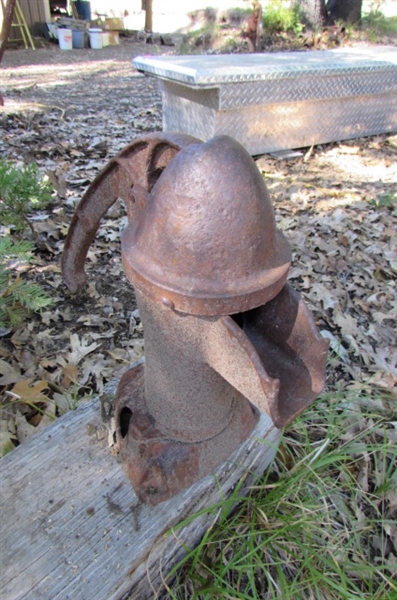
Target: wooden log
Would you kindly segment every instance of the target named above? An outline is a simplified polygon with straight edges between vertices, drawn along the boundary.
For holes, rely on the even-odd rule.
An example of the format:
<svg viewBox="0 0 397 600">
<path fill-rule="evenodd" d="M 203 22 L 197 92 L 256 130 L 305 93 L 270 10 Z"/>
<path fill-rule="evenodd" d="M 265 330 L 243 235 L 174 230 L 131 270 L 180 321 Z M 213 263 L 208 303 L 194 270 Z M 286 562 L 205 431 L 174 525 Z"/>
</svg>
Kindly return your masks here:
<svg viewBox="0 0 397 600">
<path fill-rule="evenodd" d="M 0 460 L 1 492 L 1 540 L 2 548 L 0 596 L 3 600 L 112 600 L 155 598 L 163 586 L 169 572 L 186 551 L 183 546 L 195 547 L 220 510 L 210 508 L 220 500 L 230 498 L 238 485 L 240 494 L 244 494 L 272 460 L 280 433 L 264 413 L 249 439 L 212 475 L 208 476 L 168 501 L 152 507 L 139 502 L 117 458 L 111 453 L 108 442 L 108 430 L 100 418 L 99 403 L 97 399 L 66 415 Z"/>
</svg>

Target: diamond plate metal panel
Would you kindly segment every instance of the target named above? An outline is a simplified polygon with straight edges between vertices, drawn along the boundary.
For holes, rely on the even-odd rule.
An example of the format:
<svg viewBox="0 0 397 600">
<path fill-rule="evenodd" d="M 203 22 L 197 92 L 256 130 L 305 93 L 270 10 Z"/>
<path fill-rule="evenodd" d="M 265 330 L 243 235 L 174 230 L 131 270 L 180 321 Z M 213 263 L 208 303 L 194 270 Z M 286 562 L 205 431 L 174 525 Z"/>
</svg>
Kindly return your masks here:
<svg viewBox="0 0 397 600">
<path fill-rule="evenodd" d="M 359 49 L 298 53 L 282 53 L 251 55 L 164 57 L 136 58 L 134 65 L 145 66 L 145 72 L 155 72 L 162 79 L 163 109 L 163 130 L 185 132 L 205 140 L 222 133 L 235 137 L 253 154 L 299 147 L 397 130 L 397 53 L 394 47 L 381 47 L 374 49 Z"/>
<path fill-rule="evenodd" d="M 211 108 L 195 103 L 193 103 L 186 99 L 181 97 L 163 93 L 163 131 L 171 131 L 184 132 L 203 140 L 209 139 L 215 135 L 215 119 L 217 111 Z"/>
<path fill-rule="evenodd" d="M 305 147 L 333 141 L 373 135 L 396 130 L 397 120 L 397 94 L 385 94 L 381 95 L 358 98 L 346 98 L 335 101 L 331 100 L 270 105 L 217 113 L 213 135 L 227 134 L 232 135 L 245 146 L 252 155 L 279 150 Z"/>
<path fill-rule="evenodd" d="M 350 72 L 363 73 L 381 70 L 391 70 L 396 67 L 397 59 L 393 57 L 392 52 L 379 51 L 375 48 L 370 50 L 355 52 L 350 49 L 341 51 L 330 50 L 305 52 L 290 52 L 259 54 L 201 55 L 150 57 L 152 56 L 136 57 L 133 61 L 134 67 L 141 71 L 178 82 L 194 86 L 211 86 L 229 83 L 279 79 L 284 79 L 301 75 L 310 75 L 349 74 Z"/>
<path fill-rule="evenodd" d="M 360 96 L 391 92 L 397 93 L 397 67 L 393 71 L 387 70 L 365 73 L 352 73 L 340 75 L 314 76 L 307 75 L 288 79 L 282 79 L 270 81 L 263 81 L 221 85 L 220 88 L 219 109 L 231 109 L 259 105 L 272 104 L 276 102 L 298 102 L 306 100 L 315 100 L 334 99 L 347 97 Z"/>
<path fill-rule="evenodd" d="M 216 135 L 224 134 L 232 136 L 243 144 L 252 155 L 279 150 L 304 147 L 334 141 L 372 135 L 397 130 L 397 94 L 383 94 L 358 98 L 343 98 L 338 100 L 308 101 L 260 106 L 237 110 L 217 111 L 178 97 L 167 97 L 163 107 L 163 131 L 178 131 L 188 133 L 206 141 Z"/>
<path fill-rule="evenodd" d="M 208 108 L 219 109 L 220 107 L 220 96 L 221 88 L 195 88 L 166 80 L 160 80 L 160 90 L 165 93 L 173 96 L 177 96 L 208 107 Z"/>
<path fill-rule="evenodd" d="M 160 80 L 160 91 L 184 98 L 207 107 L 217 109 L 232 109 L 260 105 L 272 104 L 276 102 L 294 102 L 306 100 L 317 100 L 366 95 L 382 92 L 397 92 L 397 67 L 394 72 L 386 71 L 335 76 L 328 76 L 316 77 L 315 84 L 312 76 L 308 76 L 284 80 L 250 82 L 221 85 L 217 88 L 196 88 L 165 80 Z"/>
</svg>

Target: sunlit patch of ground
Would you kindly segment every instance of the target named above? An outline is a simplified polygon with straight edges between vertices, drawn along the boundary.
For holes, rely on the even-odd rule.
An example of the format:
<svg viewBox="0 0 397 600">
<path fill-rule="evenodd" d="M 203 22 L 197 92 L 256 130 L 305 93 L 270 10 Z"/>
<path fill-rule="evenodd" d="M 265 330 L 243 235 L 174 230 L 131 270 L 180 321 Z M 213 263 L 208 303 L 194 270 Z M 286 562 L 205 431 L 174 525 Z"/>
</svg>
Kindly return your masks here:
<svg viewBox="0 0 397 600">
<path fill-rule="evenodd" d="M 335 183 L 338 183 L 338 179 L 341 181 L 354 181 L 373 183 L 397 183 L 397 136 L 390 135 L 388 138 L 390 146 L 390 155 L 386 156 L 382 153 L 382 145 L 385 140 L 374 137 L 368 140 L 368 148 L 365 156 L 361 151 L 361 147 L 360 142 L 350 142 L 349 145 L 342 143 L 318 158 L 318 163 L 325 167 L 331 167 L 335 169 Z"/>
</svg>

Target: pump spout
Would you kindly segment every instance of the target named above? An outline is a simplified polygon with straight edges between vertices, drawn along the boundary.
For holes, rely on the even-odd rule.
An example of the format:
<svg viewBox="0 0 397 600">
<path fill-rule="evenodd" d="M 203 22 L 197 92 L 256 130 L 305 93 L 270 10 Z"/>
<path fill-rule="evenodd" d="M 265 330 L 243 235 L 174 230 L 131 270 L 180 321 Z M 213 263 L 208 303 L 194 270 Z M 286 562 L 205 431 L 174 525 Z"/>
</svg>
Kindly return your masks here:
<svg viewBox="0 0 397 600">
<path fill-rule="evenodd" d="M 290 285 L 286 284 L 279 294 L 270 302 L 253 310 L 219 319 L 213 327 L 206 346 L 208 362 L 215 369 L 253 404 L 271 417 L 276 427 L 283 428 L 314 401 L 325 385 L 325 366 L 329 343 L 321 337 L 316 327 L 312 316 L 300 296 Z"/>
</svg>

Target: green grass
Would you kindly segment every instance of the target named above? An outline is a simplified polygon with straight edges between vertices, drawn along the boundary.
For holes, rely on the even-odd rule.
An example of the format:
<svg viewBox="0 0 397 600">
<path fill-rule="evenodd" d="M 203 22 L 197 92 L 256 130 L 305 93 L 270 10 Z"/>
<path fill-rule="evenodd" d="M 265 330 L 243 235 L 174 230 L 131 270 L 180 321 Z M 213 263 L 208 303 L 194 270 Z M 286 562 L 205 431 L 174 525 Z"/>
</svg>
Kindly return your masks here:
<svg viewBox="0 0 397 600">
<path fill-rule="evenodd" d="M 291 32 L 298 34 L 303 29 L 299 19 L 299 12 L 293 8 L 287 7 L 283 4 L 282 0 L 271 0 L 266 7 L 263 14 L 263 24 L 264 32 L 267 34 L 286 32 Z"/>
<path fill-rule="evenodd" d="M 366 34 L 373 38 L 373 41 L 376 41 L 384 36 L 397 36 L 397 17 L 386 17 L 380 12 L 376 11 L 370 13 L 362 19 L 362 27 L 366 32 Z"/>
<path fill-rule="evenodd" d="M 273 467 L 239 504 L 230 517 L 226 518 L 227 504 L 212 507 L 214 514 L 223 508 L 216 526 L 209 530 L 198 547 L 190 552 L 174 571 L 176 579 L 166 597 L 175 600 L 189 599 L 204 600 L 210 599 L 305 600 L 312 598 L 316 600 L 395 600 L 397 596 L 397 563 L 392 552 L 393 546 L 390 536 L 394 526 L 397 495 L 397 447 L 391 443 L 394 419 L 388 401 L 358 396 L 347 397 L 337 393 L 324 396 L 285 432 Z M 379 408 L 370 410 L 371 404 Z"/>
</svg>

